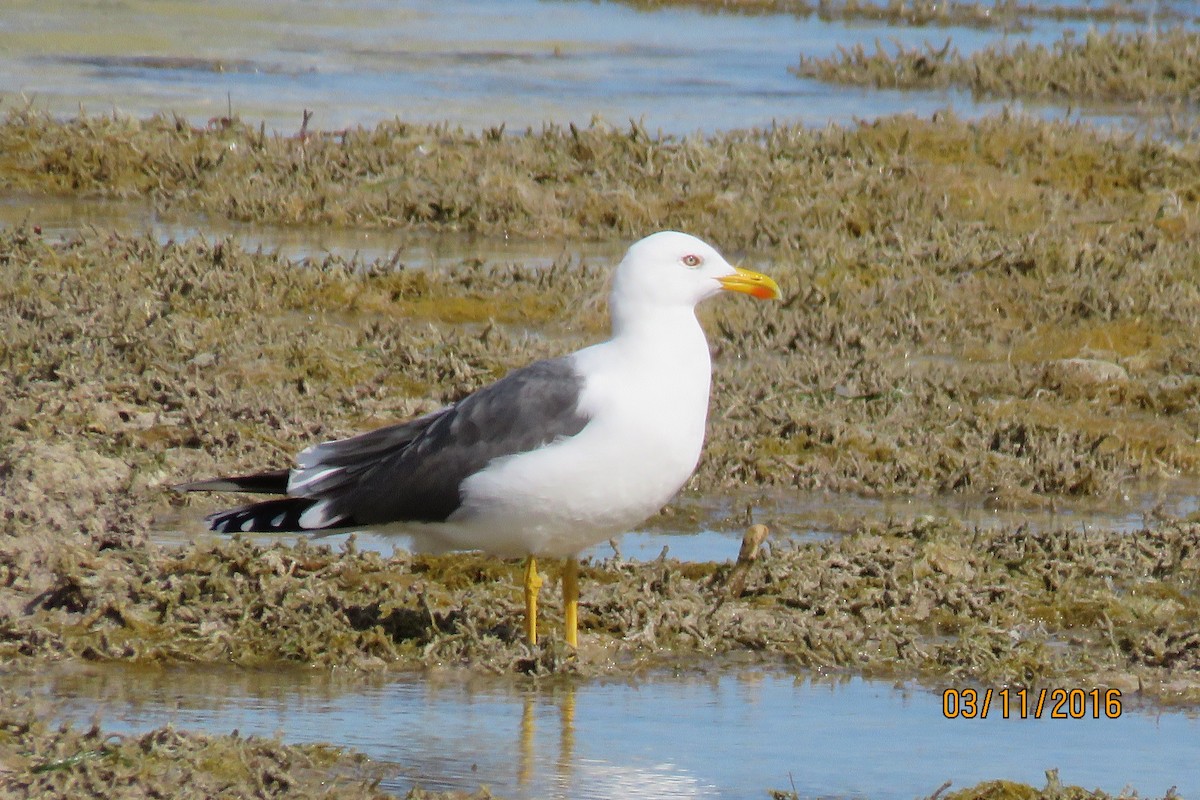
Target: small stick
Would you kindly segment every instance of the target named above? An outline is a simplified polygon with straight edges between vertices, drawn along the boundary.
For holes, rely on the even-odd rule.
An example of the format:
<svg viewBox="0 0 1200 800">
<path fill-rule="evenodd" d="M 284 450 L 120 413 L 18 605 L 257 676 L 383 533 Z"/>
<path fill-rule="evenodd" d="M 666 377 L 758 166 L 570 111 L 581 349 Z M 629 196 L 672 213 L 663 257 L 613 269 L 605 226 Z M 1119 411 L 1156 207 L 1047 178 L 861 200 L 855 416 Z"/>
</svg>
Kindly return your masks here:
<svg viewBox="0 0 1200 800">
<path fill-rule="evenodd" d="M 307 109 L 303 109 L 302 114 L 302 124 L 297 137 L 301 142 L 305 141 L 308 135 L 307 130 L 309 122 L 315 113 Z"/>
<path fill-rule="evenodd" d="M 751 566 L 758 558 L 760 546 L 769 534 L 767 526 L 760 524 L 754 524 L 749 527 L 744 535 L 736 562 L 726 580 L 729 597 L 740 597 L 744 594 L 746 577 Z"/>
<path fill-rule="evenodd" d="M 953 781 L 947 780 L 937 789 L 931 794 L 929 800 L 935 800 L 947 789 L 951 787 Z"/>
</svg>

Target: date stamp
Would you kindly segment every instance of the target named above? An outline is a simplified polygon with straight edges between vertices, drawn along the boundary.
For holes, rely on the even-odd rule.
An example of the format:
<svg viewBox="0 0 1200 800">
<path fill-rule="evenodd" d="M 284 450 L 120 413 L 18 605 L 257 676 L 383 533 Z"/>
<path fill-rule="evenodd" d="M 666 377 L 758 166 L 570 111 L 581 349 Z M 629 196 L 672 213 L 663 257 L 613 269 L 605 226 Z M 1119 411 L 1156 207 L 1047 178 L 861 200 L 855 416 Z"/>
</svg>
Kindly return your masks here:
<svg viewBox="0 0 1200 800">
<path fill-rule="evenodd" d="M 1087 690 L 1081 688 L 1001 689 L 987 688 L 983 689 L 965 688 L 961 689 L 947 689 L 943 692 L 942 715 L 948 719 L 983 719 L 996 714 L 1005 719 L 1086 719 L 1118 719 L 1122 714 L 1121 690 L 1095 688 Z"/>
</svg>

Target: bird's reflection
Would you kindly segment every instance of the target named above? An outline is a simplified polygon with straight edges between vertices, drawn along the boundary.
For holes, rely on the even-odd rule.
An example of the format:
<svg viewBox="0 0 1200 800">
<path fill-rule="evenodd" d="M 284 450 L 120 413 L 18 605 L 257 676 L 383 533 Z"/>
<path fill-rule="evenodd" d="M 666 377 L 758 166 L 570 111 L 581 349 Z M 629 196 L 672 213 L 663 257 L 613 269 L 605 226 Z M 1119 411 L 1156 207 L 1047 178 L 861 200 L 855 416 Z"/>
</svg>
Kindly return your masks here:
<svg viewBox="0 0 1200 800">
<path fill-rule="evenodd" d="M 572 782 L 572 766 L 574 762 L 575 736 L 575 688 L 573 684 L 567 684 L 560 699 L 560 753 L 557 765 L 557 774 L 560 787 L 569 787 Z"/>
<path fill-rule="evenodd" d="M 555 784 L 562 796 L 566 795 L 573 783 L 575 756 L 575 687 L 573 683 L 567 683 L 549 693 L 552 701 L 557 703 L 559 712 L 559 754 L 555 764 Z M 533 688 L 523 693 L 520 726 L 517 784 L 522 787 L 528 787 L 534 778 L 536 770 L 536 711 L 540 699 L 544 701 L 546 693 Z"/>
<path fill-rule="evenodd" d="M 280 735 L 291 742 L 329 741 L 364 753 L 395 770 L 381 785 L 401 796 L 415 787 L 446 791 L 473 791 L 483 783 L 512 798 L 693 797 L 711 795 L 711 788 L 688 769 L 669 758 L 644 756 L 656 734 L 645 726 L 664 718 L 655 701 L 658 684 L 646 684 L 632 706 L 623 699 L 630 687 L 602 685 L 570 675 L 535 680 L 434 671 L 418 676 L 334 676 L 303 670 L 259 670 L 204 668 L 193 665 L 168 668 L 102 664 L 49 670 L 27 676 L 21 684 L 7 674 L 8 683 L 56 697 L 65 719 L 86 720 L 102 714 L 105 727 L 116 732 L 143 731 L 169 723 L 182 729 L 226 733 L 232 729 L 258 736 Z"/>
<path fill-rule="evenodd" d="M 517 780 L 519 785 L 523 787 L 528 786 L 533 775 L 535 762 L 534 753 L 535 735 L 536 731 L 535 710 L 536 700 L 533 692 L 526 692 L 523 697 L 523 707 L 520 724 L 520 737 Z"/>
</svg>

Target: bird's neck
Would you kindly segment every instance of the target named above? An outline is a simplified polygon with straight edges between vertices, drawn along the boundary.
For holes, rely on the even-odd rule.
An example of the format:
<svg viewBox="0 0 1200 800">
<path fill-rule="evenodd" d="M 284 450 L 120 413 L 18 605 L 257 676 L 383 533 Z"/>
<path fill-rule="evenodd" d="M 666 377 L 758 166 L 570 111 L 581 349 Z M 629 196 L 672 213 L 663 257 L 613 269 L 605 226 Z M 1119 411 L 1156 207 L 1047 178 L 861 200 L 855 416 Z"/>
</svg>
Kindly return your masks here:
<svg viewBox="0 0 1200 800">
<path fill-rule="evenodd" d="M 628 345 L 642 353 L 656 352 L 690 361 L 700 359 L 707 368 L 709 361 L 708 345 L 703 331 L 691 306 L 643 308 L 625 305 L 613 313 L 613 340 Z"/>
</svg>

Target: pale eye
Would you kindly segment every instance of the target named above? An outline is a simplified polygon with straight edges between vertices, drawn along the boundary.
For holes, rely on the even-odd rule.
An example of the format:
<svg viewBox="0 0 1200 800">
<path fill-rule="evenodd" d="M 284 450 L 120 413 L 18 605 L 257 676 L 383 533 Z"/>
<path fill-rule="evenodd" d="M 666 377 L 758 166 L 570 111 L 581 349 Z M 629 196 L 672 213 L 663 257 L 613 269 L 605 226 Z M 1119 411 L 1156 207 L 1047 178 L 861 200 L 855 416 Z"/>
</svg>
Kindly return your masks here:
<svg viewBox="0 0 1200 800">
<path fill-rule="evenodd" d="M 681 260 L 684 265 L 690 268 L 695 268 L 700 266 L 703 260 L 700 256 L 693 254 L 690 254 L 683 256 Z"/>
</svg>

